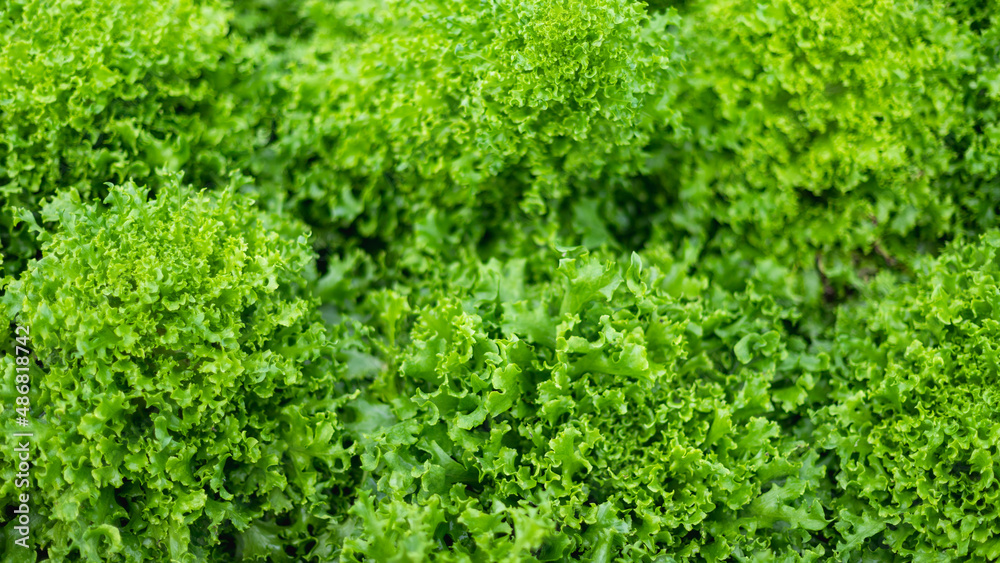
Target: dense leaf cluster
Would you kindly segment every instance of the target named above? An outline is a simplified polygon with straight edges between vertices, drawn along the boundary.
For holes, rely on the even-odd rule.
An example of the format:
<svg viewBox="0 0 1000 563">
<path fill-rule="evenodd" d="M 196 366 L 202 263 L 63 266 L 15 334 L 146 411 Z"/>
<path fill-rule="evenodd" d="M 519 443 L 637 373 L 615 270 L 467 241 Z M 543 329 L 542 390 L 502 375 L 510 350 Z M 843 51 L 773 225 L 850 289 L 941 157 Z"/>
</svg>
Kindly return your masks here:
<svg viewBox="0 0 1000 563">
<path fill-rule="evenodd" d="M 36 541 L 47 545 L 49 557 L 94 560 L 111 556 L 136 561 L 158 552 L 173 561 L 205 561 L 229 540 L 243 556 L 264 552 L 259 544 L 273 518 L 304 510 L 327 510 L 327 496 L 349 470 L 348 458 L 334 441 L 342 428 L 332 411 L 344 395 L 331 354 L 332 338 L 321 322 L 305 276 L 313 256 L 303 237 L 292 238 L 281 219 L 261 215 L 230 189 L 215 194 L 197 193 L 167 179 L 154 201 L 132 184 L 110 190 L 104 212 L 66 196 L 44 207 L 43 216 L 59 226 L 43 236 L 42 257 L 6 289 L 6 311 L 28 327 L 41 369 L 33 374 L 32 399 L 43 407 L 34 428 L 39 440 L 36 507 L 46 506 Z M 4 466 L 3 494 L 14 496 L 13 465 Z M 14 363 L 5 364 L 5 375 L 13 380 Z M 5 407 L 4 420 L 12 425 L 13 410 Z M 17 439 L 8 438 L 8 452 Z"/>
<path fill-rule="evenodd" d="M 5 331 L 1 372 L 0 555 L 4 561 L 371 561 L 926 562 L 999 560 L 1000 372 L 1000 150 L 1000 34 L 992 1 L 574 0 L 193 0 L 117 2 L 9 0 L 0 6 L 0 312 L 14 326 L 30 327 L 30 407 L 18 411 L 13 330 Z M 25 416 L 34 435 L 30 486 L 16 486 L 16 418 Z M 23 492 L 31 494 L 31 551 L 19 547 L 14 511 Z"/>
<path fill-rule="evenodd" d="M 242 98 L 263 94 L 252 76 L 254 50 L 228 32 L 232 13 L 216 2 L 114 2 L 103 0 L 73 0 L 56 4 L 31 0 L 11 0 L 0 7 L 0 112 L 0 193 L 7 204 L 38 210 L 43 199 L 73 187 L 84 197 L 104 198 L 106 182 L 136 181 L 153 186 L 159 181 L 155 170 L 184 171 L 188 180 L 200 186 L 224 186 L 227 172 L 242 165 L 258 143 L 268 109 L 246 104 Z M 17 248 L 17 270 L 24 266 L 20 256 L 34 256 L 38 244 L 27 234 L 14 228 L 9 213 L 0 218 L 0 235 L 6 248 Z"/>
<path fill-rule="evenodd" d="M 916 245 L 930 245 L 969 226 L 982 227 L 994 222 L 1000 194 L 982 182 L 996 166 L 996 153 L 985 123 L 996 112 L 996 47 L 972 23 L 934 2 L 782 1 L 757 2 L 723 0 L 697 3 L 681 24 L 679 33 L 688 72 L 679 74 L 673 87 L 683 129 L 661 149 L 661 173 L 677 199 L 669 212 L 686 231 L 700 234 L 716 222 L 726 225 L 717 244 L 737 247 L 749 257 L 761 253 L 812 266 L 818 251 L 827 276 L 850 280 L 871 262 L 884 266 L 881 255 L 908 255 Z"/>
<path fill-rule="evenodd" d="M 895 286 L 881 278 L 874 283 L 867 303 L 845 309 L 836 326 L 838 364 L 833 372 L 836 403 L 823 409 L 824 441 L 841 459 L 837 481 L 843 494 L 834 505 L 844 518 L 837 526 L 845 533 L 840 549 L 848 552 L 867 542 L 915 559 L 929 560 L 940 554 L 956 559 L 996 560 L 1000 555 L 1000 530 L 995 499 L 1000 492 L 1000 479 L 995 475 L 1000 437 L 1000 390 L 997 379 L 1000 333 L 1000 235 L 995 229 L 978 241 L 953 247 L 940 257 L 921 264 L 914 284 Z"/>
<path fill-rule="evenodd" d="M 779 424 L 768 418 L 785 405 L 797 405 L 811 388 L 819 365 L 802 340 L 788 336 L 780 322 L 792 314 L 762 295 L 723 295 L 684 275 L 633 255 L 629 262 L 606 262 L 590 256 L 564 257 L 549 281 L 526 284 L 524 261 L 481 265 L 449 286 L 446 296 L 416 309 L 411 341 L 396 354 L 399 380 L 384 382 L 397 423 L 370 437 L 362 457 L 362 466 L 377 476 L 374 492 L 382 498 L 376 510 L 368 499 L 358 510 L 365 523 L 362 536 L 348 543 L 349 550 L 377 560 L 387 545 L 406 545 L 409 560 L 429 560 L 447 546 L 443 560 L 474 560 L 486 553 L 497 560 L 517 556 L 551 560 L 609 560 L 617 555 L 633 560 L 649 560 L 660 551 L 684 560 L 696 556 L 718 559 L 740 553 L 772 556 L 808 542 L 809 532 L 827 525 L 816 491 L 817 452 L 806 452 L 804 443 L 783 436 Z M 415 529 L 395 527 L 401 513 L 422 523 Z M 404 309 L 399 298 L 384 312 L 390 319 Z M 778 520 L 789 522 L 786 531 L 772 535 L 770 528 Z"/>
<path fill-rule="evenodd" d="M 471 230 L 460 238 L 477 242 L 487 228 L 504 232 L 520 211 L 535 216 L 568 197 L 593 192 L 600 194 L 643 167 L 644 151 L 657 115 L 666 114 L 658 88 L 667 74 L 675 40 L 666 30 L 669 18 L 648 18 L 642 5 L 628 0 L 602 0 L 594 2 L 441 0 L 432 2 L 361 2 L 334 5 L 317 23 L 318 29 L 285 78 L 287 119 L 281 122 L 273 154 L 262 168 L 312 222 L 383 242 L 395 239 L 433 212 L 446 230 Z"/>
</svg>

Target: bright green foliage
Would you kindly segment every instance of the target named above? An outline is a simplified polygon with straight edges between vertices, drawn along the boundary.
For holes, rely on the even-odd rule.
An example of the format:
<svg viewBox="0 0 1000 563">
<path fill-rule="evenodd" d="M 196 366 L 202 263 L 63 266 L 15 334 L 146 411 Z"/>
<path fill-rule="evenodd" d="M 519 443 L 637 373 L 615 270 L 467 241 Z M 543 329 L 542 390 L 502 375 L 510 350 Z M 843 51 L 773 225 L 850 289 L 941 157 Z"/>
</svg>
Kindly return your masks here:
<svg viewBox="0 0 1000 563">
<path fill-rule="evenodd" d="M 855 561 L 854 552 L 874 548 L 890 559 L 885 549 L 915 561 L 979 561 L 1000 559 L 1000 516 L 997 501 L 1000 485 L 996 471 L 1000 463 L 1000 387 L 997 376 L 1000 365 L 1000 233 L 992 230 L 978 242 L 957 244 L 938 259 L 921 263 L 914 284 L 896 284 L 887 276 L 876 281 L 865 304 L 843 310 L 837 325 L 837 354 L 834 404 L 821 413 L 826 424 L 825 442 L 839 457 L 838 487 L 843 494 L 834 504 L 843 538 L 838 547 L 844 561 Z"/>
<path fill-rule="evenodd" d="M 331 340 L 308 293 L 312 254 L 304 238 L 289 238 L 283 220 L 257 213 L 230 188 L 216 195 L 198 193 L 168 178 L 154 201 L 132 184 L 111 188 L 106 212 L 63 196 L 45 208 L 42 215 L 59 226 L 42 247 L 43 258 L 30 264 L 25 274 L 6 289 L 6 310 L 30 332 L 38 364 L 33 367 L 32 416 L 36 447 L 32 509 L 43 515 L 33 532 L 33 540 L 58 561 L 65 557 L 89 561 L 221 561 L 279 554 L 302 539 L 307 521 L 279 528 L 274 519 L 316 519 L 336 508 L 326 496 L 342 482 L 351 462 L 339 440 L 340 426 L 333 412 L 344 390 L 337 382 L 338 367 L 331 362 Z M 2 495 L 5 506 L 14 506 L 13 438 L 7 437 L 2 456 Z M 12 391 L 4 386 L 4 423 L 12 424 Z M 13 363 L 4 363 L 5 377 L 13 381 Z"/>
<path fill-rule="evenodd" d="M 246 78 L 238 56 L 240 43 L 227 35 L 229 14 L 217 3 L 180 0 L 174 2 L 87 0 L 48 1 L 12 0 L 0 6 L 0 197 L 3 201 L 37 210 L 41 199 L 68 188 L 77 188 L 83 196 L 103 196 L 105 183 L 132 179 L 153 185 L 157 180 L 154 169 L 185 170 L 188 180 L 204 185 L 223 183 L 233 155 L 251 152 L 253 130 L 244 114 L 249 107 L 232 94 Z M 13 232 L 8 218 L 0 220 L 0 237 L 24 254 L 32 257 L 36 248 L 24 232 Z"/>
<path fill-rule="evenodd" d="M 290 101 L 274 150 L 281 155 L 261 176 L 276 176 L 279 190 L 289 190 L 299 212 L 317 227 L 333 227 L 385 243 L 406 232 L 429 213 L 439 213 L 446 229 L 464 231 L 464 237 L 474 242 L 486 232 L 511 228 L 508 219 L 522 210 L 536 213 L 581 190 L 604 194 L 608 183 L 637 172 L 643 166 L 643 150 L 653 126 L 652 113 L 662 96 L 657 87 L 669 68 L 673 39 L 665 30 L 668 18 L 649 20 L 642 6 L 629 0 L 572 1 L 446 0 L 415 2 L 394 0 L 386 2 L 351 2 L 311 8 L 320 30 L 313 39 L 313 52 L 304 54 L 287 80 Z"/>
<path fill-rule="evenodd" d="M 392 561 L 889 562 L 1000 561 L 998 347 L 1000 323 L 1000 7 L 993 0 L 135 0 L 0 1 L 0 312 L 4 321 L 31 328 L 31 408 L 17 412 L 13 333 L 0 336 L 0 507 L 0 561 Z M 21 415 L 34 433 L 31 485 L 16 486 L 14 436 Z M 31 552 L 17 546 L 12 511 L 21 492 L 31 493 Z"/>
<path fill-rule="evenodd" d="M 825 361 L 782 328 L 790 313 L 765 296 L 719 294 L 670 265 L 667 257 L 652 258 L 646 268 L 638 254 L 622 265 L 585 256 L 564 258 L 550 281 L 528 284 L 523 261 L 481 266 L 421 303 L 408 345 L 397 353 L 398 369 L 382 387 L 399 422 L 378 435 L 362 455 L 362 466 L 376 475 L 377 503 L 363 497 L 355 510 L 364 534 L 346 545 L 366 557 L 380 561 L 386 545 L 407 545 L 408 553 L 394 560 L 614 560 L 651 561 L 665 555 L 672 561 L 722 560 L 738 553 L 759 558 L 799 560 L 790 549 L 803 549 L 801 560 L 814 560 L 825 552 L 810 536 L 828 524 L 815 486 L 823 470 L 805 444 L 788 438 L 771 417 L 804 401 Z M 387 325 L 394 326 L 405 302 L 398 298 L 382 301 Z"/>
<path fill-rule="evenodd" d="M 1000 26 L 993 24 L 1000 7 L 994 1 L 956 2 L 950 8 L 958 22 L 972 32 L 974 50 L 976 55 L 975 72 L 968 81 L 962 93 L 965 101 L 965 119 L 968 127 L 977 134 L 955 139 L 956 151 L 962 159 L 955 163 L 955 171 L 942 186 L 947 192 L 960 194 L 963 211 L 968 214 L 965 220 L 975 225 L 977 231 L 997 226 L 1000 218 L 1000 184 L 997 179 L 1000 174 L 1000 125 L 1000 60 L 997 50 L 1000 45 Z"/>
<path fill-rule="evenodd" d="M 980 137 L 968 112 L 966 95 L 986 85 L 971 86 L 981 68 L 979 36 L 953 17 L 942 3 L 922 1 L 854 0 L 767 1 L 723 0 L 703 1 L 682 20 L 678 42 L 689 62 L 673 87 L 683 129 L 664 147 L 661 166 L 671 196 L 669 214 L 673 223 L 692 233 L 712 233 L 712 223 L 724 225 L 717 246 L 746 255 L 778 256 L 810 269 L 818 266 L 831 278 L 858 279 L 870 265 L 882 268 L 909 257 L 917 242 L 931 243 L 982 217 L 993 217 L 999 201 L 995 191 L 975 193 L 951 176 L 970 142 L 980 149 L 985 137 Z M 871 256 L 860 268 L 854 261 Z"/>
<path fill-rule="evenodd" d="M 218 100 L 228 71 L 220 68 L 220 58 L 227 53 L 227 14 L 217 6 L 201 7 L 186 1 L 172 3 L 77 0 L 59 3 L 16 1 L 7 4 L 0 23 L 4 44 L 0 57 L 2 73 L 4 193 L 8 195 L 52 194 L 56 186 L 82 188 L 84 194 L 104 182 L 125 177 L 147 177 L 157 166 L 177 170 L 196 160 L 202 167 L 223 168 L 219 153 L 199 154 L 198 148 L 219 143 L 228 125 L 224 100 Z"/>
</svg>

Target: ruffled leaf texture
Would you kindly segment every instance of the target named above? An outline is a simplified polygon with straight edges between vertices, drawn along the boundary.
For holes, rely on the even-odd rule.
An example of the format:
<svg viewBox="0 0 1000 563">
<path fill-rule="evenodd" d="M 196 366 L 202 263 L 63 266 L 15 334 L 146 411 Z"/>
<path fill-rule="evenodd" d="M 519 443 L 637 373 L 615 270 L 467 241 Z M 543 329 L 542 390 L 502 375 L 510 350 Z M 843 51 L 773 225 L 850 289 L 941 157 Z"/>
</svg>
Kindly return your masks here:
<svg viewBox="0 0 1000 563">
<path fill-rule="evenodd" d="M 398 351 L 398 370 L 382 385 L 398 422 L 370 438 L 360 459 L 374 480 L 353 510 L 361 532 L 346 542 L 344 551 L 366 560 L 551 560 L 720 561 L 738 557 L 817 560 L 825 551 L 811 536 L 828 525 L 821 501 L 819 456 L 780 419 L 782 397 L 800 401 L 813 389 L 813 375 L 800 359 L 818 357 L 782 327 L 791 314 L 768 297 L 751 291 L 738 295 L 715 292 L 692 280 L 680 280 L 666 262 L 634 255 L 627 261 L 610 261 L 579 252 L 566 255 L 541 283 L 525 283 L 525 261 L 484 263 L 429 299 L 415 304 L 410 341 Z"/>
<path fill-rule="evenodd" d="M 165 178 L 155 199 L 133 183 L 110 187 L 105 210 L 67 194 L 45 206 L 42 215 L 59 226 L 43 243 L 41 259 L 31 261 L 25 273 L 5 289 L 4 309 L 29 330 L 36 360 L 30 371 L 34 454 L 32 509 L 43 518 L 35 524 L 33 541 L 46 546 L 50 557 L 97 561 L 199 561 L 281 554 L 303 538 L 307 526 L 321 522 L 339 501 L 330 491 L 346 484 L 351 463 L 336 410 L 350 395 L 339 380 L 344 372 L 334 354 L 337 336 L 324 326 L 309 291 L 313 256 L 305 237 L 280 218 L 258 212 L 232 188 L 210 194 L 187 187 L 176 177 Z M 7 506 L 16 506 L 12 453 L 4 453 L 2 496 Z M 4 388 L 4 422 L 12 424 L 13 389 Z M 4 364 L 5 375 L 13 382 L 14 362 Z M 4 452 L 12 452 L 16 439 L 6 436 Z"/>
<path fill-rule="evenodd" d="M 1000 391 L 997 387 L 1000 297 L 1000 234 L 992 230 L 980 238 L 956 242 L 939 258 L 924 260 L 910 284 L 902 284 L 886 276 L 875 282 L 865 303 L 842 310 L 837 322 L 834 403 L 821 412 L 823 443 L 839 456 L 838 489 L 842 492 L 833 505 L 843 537 L 837 548 L 848 561 L 860 547 L 873 548 L 885 558 L 904 557 L 917 561 L 958 560 L 996 560 L 1000 555 L 1000 530 L 996 503 L 1000 485 L 994 469 L 1000 461 L 998 452 Z"/>
</svg>

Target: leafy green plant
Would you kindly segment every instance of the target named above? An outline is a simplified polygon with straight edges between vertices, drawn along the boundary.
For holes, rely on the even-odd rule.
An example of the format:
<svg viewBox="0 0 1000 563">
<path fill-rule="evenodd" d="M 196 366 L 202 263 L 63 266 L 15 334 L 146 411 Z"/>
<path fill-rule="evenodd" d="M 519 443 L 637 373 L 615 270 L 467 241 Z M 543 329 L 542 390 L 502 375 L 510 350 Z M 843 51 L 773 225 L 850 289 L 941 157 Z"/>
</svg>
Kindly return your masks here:
<svg viewBox="0 0 1000 563">
<path fill-rule="evenodd" d="M 862 549 L 873 549 L 891 561 L 889 552 L 915 560 L 996 560 L 1000 555 L 1000 533 L 994 500 L 1000 488 L 995 468 L 1000 462 L 998 451 L 1000 394 L 997 384 L 1000 298 L 1000 234 L 993 230 L 978 240 L 953 245 L 940 258 L 922 261 L 912 284 L 900 284 L 887 275 L 876 281 L 865 303 L 843 310 L 838 320 L 834 377 L 835 402 L 821 412 L 825 445 L 839 456 L 838 488 L 842 495 L 833 504 L 843 536 L 837 548 L 846 562 Z"/>
<path fill-rule="evenodd" d="M 622 265 L 584 255 L 563 257 L 549 281 L 525 283 L 524 261 L 484 264 L 441 291 L 420 299 L 409 342 L 395 354 L 398 373 L 390 370 L 377 386 L 399 421 L 369 440 L 361 464 L 376 478 L 371 497 L 362 497 L 354 509 L 362 534 L 345 545 L 364 559 L 382 559 L 386 545 L 406 545 L 398 560 L 551 560 L 651 560 L 668 552 L 675 561 L 720 560 L 742 553 L 793 560 L 790 549 L 798 549 L 804 560 L 814 560 L 825 552 L 810 536 L 827 524 L 817 488 L 818 456 L 771 418 L 805 400 L 824 361 L 781 327 L 790 314 L 765 296 L 722 294 L 654 259 L 649 266 L 637 254 Z M 382 302 L 385 326 L 401 324 L 408 300 L 399 297 Z"/>
<path fill-rule="evenodd" d="M 0 7 L 0 196 L 6 203 L 37 211 L 44 199 L 74 187 L 85 197 L 104 198 L 106 182 L 140 181 L 155 188 L 157 169 L 186 172 L 188 180 L 206 186 L 221 185 L 241 154 L 249 155 L 257 142 L 254 115 L 238 95 L 250 95 L 243 83 L 249 81 L 241 41 L 229 34 L 229 12 L 216 2 L 113 2 L 102 0 L 72 0 L 57 3 L 13 0 Z M 33 257 L 38 247 L 27 233 L 14 229 L 10 215 L 0 219 L 0 233 L 5 247 L 18 248 L 15 271 L 23 267 L 21 256 Z"/>
<path fill-rule="evenodd" d="M 955 181 L 954 172 L 984 140 L 970 116 L 967 95 L 983 86 L 971 87 L 984 67 L 979 48 L 991 48 L 940 2 L 811 2 L 722 0 L 698 2 L 679 26 L 677 42 L 689 63 L 673 84 L 682 128 L 663 140 L 659 168 L 672 197 L 668 203 L 671 224 L 697 236 L 716 236 L 718 248 L 752 257 L 761 254 L 820 271 L 841 283 L 859 283 L 875 269 L 891 268 L 941 239 L 974 225 L 974 218 L 992 216 L 999 200 L 994 192 L 970 190 L 967 181 Z M 724 226 L 716 235 L 713 223 Z"/>
<path fill-rule="evenodd" d="M 288 191 L 298 213 L 321 231 L 333 230 L 384 245 L 408 233 L 429 214 L 436 214 L 437 226 L 475 243 L 486 234 L 503 234 L 510 226 L 508 218 L 540 213 L 571 195 L 589 192 L 603 195 L 606 186 L 643 168 L 643 154 L 662 95 L 656 88 L 671 65 L 672 37 L 664 32 L 669 17 L 648 18 L 641 6 L 627 0 L 589 2 L 444 0 L 432 2 L 351 2 L 312 10 L 319 19 L 310 54 L 304 54 L 287 80 L 288 106 L 273 150 L 279 155 L 268 171 L 280 190 Z"/>
<path fill-rule="evenodd" d="M 0 3 L 0 313 L 31 336 L 16 353 L 10 330 L 1 339 L 0 421 L 32 431 L 30 480 L 18 481 L 13 431 L 0 438 L 0 559 L 7 561 L 434 561 L 853 562 L 1000 561 L 1000 516 L 997 512 L 997 318 L 1000 313 L 999 152 L 1000 36 L 995 1 L 583 0 L 184 0 L 127 2 L 10 0 Z M 31 493 L 30 548 L 19 546 L 14 509 Z"/>
<path fill-rule="evenodd" d="M 176 177 L 165 180 L 155 201 L 133 184 L 110 188 L 106 211 L 66 195 L 45 206 L 42 216 L 58 225 L 55 233 L 43 235 L 42 259 L 31 261 L 25 274 L 6 288 L 5 310 L 30 330 L 37 361 L 32 388 L 34 430 L 38 446 L 34 509 L 45 516 L 34 532 L 51 557 L 99 561 L 143 561 L 163 557 L 175 561 L 199 561 L 270 555 L 264 537 L 278 543 L 279 554 L 305 529 L 277 528 L 275 518 L 296 518 L 298 511 L 320 515 L 331 509 L 327 493 L 341 483 L 351 464 L 344 448 L 336 444 L 341 429 L 334 412 L 344 393 L 333 358 L 331 336 L 319 321 L 307 274 L 313 257 L 304 237 L 292 238 L 284 220 L 258 213 L 231 188 L 212 195 L 181 186 Z M 6 506 L 16 500 L 8 436 L 3 453 L 2 497 Z M 12 419 L 4 388 L 4 421 Z M 13 379 L 13 364 L 4 364 L 5 374 Z"/>
</svg>

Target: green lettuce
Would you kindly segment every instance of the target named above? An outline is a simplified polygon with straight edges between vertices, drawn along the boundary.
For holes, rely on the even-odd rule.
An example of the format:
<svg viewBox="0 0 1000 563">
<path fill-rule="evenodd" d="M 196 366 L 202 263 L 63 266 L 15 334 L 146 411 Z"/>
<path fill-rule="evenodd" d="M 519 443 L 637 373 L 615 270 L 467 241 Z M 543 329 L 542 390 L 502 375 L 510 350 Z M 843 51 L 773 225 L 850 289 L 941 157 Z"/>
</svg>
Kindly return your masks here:
<svg viewBox="0 0 1000 563">
<path fill-rule="evenodd" d="M 756 292 L 734 295 L 710 290 L 695 279 L 679 279 L 661 264 L 635 255 L 622 263 L 577 253 L 567 253 L 540 283 L 527 283 L 524 261 L 485 263 L 440 290 L 421 297 L 380 300 L 385 326 L 402 325 L 408 308 L 415 312 L 407 343 L 391 350 L 395 361 L 371 389 L 391 405 L 397 422 L 365 439 L 360 461 L 374 481 L 352 510 L 359 527 L 344 549 L 363 559 L 410 561 L 547 560 L 719 561 L 739 557 L 815 560 L 826 552 L 812 534 L 828 525 L 821 492 L 823 471 L 816 452 L 796 436 L 794 424 L 781 416 L 783 409 L 805 401 L 825 360 L 783 328 L 795 316 Z M 407 546 L 393 560 L 386 545 Z"/>
<path fill-rule="evenodd" d="M 316 3 L 307 9 L 317 28 L 283 80 L 287 101 L 277 134 L 258 175 L 289 199 L 293 210 L 331 240 L 331 247 L 355 244 L 392 253 L 412 245 L 412 231 L 431 228 L 444 237 L 475 243 L 500 236 L 523 236 L 524 229 L 546 232 L 546 225 L 529 219 L 584 193 L 604 202 L 606 190 L 641 170 L 654 121 L 670 118 L 658 87 L 672 65 L 673 38 L 665 32 L 670 16 L 649 17 L 641 5 L 627 0 L 602 0 L 594 2 L 444 0 L 431 2 L 382 2 Z M 522 229 L 513 228 L 510 218 L 524 218 Z"/>
<path fill-rule="evenodd" d="M 846 285 L 858 286 L 880 269 L 899 269 L 915 254 L 932 250 L 942 240 L 968 229 L 980 230 L 991 223 L 1000 199 L 994 186 L 969 177 L 985 178 L 996 165 L 988 129 L 995 113 L 995 32 L 983 32 L 944 3 L 915 0 L 858 2 L 713 0 L 692 3 L 678 27 L 677 46 L 686 61 L 685 71 L 664 85 L 672 90 L 680 125 L 659 135 L 654 169 L 665 192 L 663 233 L 711 237 L 718 252 L 737 253 L 749 259 L 764 255 L 829 277 L 835 298 L 847 297 Z"/>
<path fill-rule="evenodd" d="M 13 0 L 0 6 L 0 169 L 0 200 L 37 212 L 45 199 L 73 187 L 85 198 L 104 199 L 106 182 L 138 181 L 155 189 L 159 180 L 156 170 L 184 171 L 188 180 L 206 187 L 226 185 L 228 172 L 237 169 L 260 141 L 257 126 L 266 108 L 246 103 L 258 90 L 245 41 L 229 32 L 231 13 L 222 3 L 181 0 L 176 2 L 76 0 L 55 3 L 32 0 Z M 0 219 L 0 239 L 5 247 L 18 250 L 8 267 L 17 273 L 39 248 L 34 237 L 5 213 Z"/>
<path fill-rule="evenodd" d="M 838 516 L 837 529 L 843 534 L 836 547 L 842 561 L 853 561 L 862 550 L 873 550 L 885 560 L 943 561 L 996 560 L 1000 555 L 1000 521 L 995 500 L 1000 490 L 995 468 L 1000 462 L 998 453 L 1000 392 L 997 385 L 1000 295 L 1000 233 L 991 231 L 980 239 L 953 244 L 940 258 L 922 261 L 912 283 L 902 283 L 883 275 L 871 288 L 864 303 L 842 310 L 837 322 L 833 404 L 819 412 L 822 443 L 838 456 L 837 488 L 840 494 L 830 506 Z"/>
<path fill-rule="evenodd" d="M 336 506 L 335 488 L 347 485 L 351 464 L 335 409 L 350 396 L 341 379 L 344 370 L 335 355 L 336 333 L 325 329 L 311 294 L 313 255 L 305 237 L 281 218 L 260 213 L 231 187 L 217 193 L 197 192 L 173 177 L 163 178 L 156 200 L 132 183 L 110 188 L 105 209 L 80 202 L 73 191 L 43 207 L 42 216 L 59 226 L 52 234 L 43 234 L 42 259 L 32 260 L 24 274 L 5 289 L 4 310 L 29 330 L 34 357 L 31 389 L 34 462 L 31 509 L 45 516 L 34 526 L 32 542 L 56 559 L 73 558 L 88 561 L 220 561 L 284 556 L 301 541 L 308 525 L 318 525 Z M 4 478 L 0 493 L 4 506 L 17 506 L 14 478 Z M 14 439 L 8 436 L 2 453 L 3 475 L 12 477 Z M 3 405 L 13 404 L 12 390 L 4 386 Z M 13 362 L 4 363 L 4 374 L 13 382 Z M 13 410 L 4 408 L 4 422 L 12 425 Z"/>
</svg>

